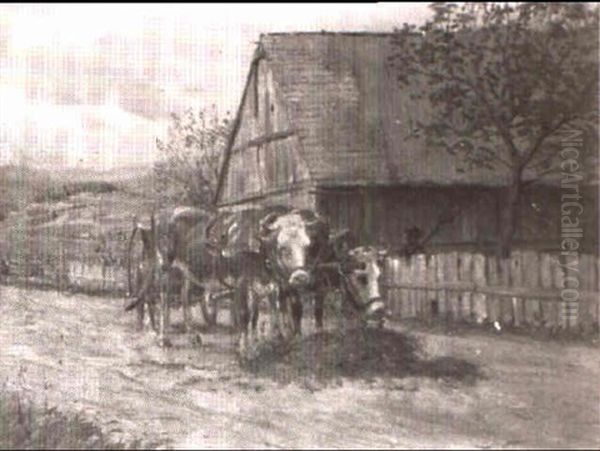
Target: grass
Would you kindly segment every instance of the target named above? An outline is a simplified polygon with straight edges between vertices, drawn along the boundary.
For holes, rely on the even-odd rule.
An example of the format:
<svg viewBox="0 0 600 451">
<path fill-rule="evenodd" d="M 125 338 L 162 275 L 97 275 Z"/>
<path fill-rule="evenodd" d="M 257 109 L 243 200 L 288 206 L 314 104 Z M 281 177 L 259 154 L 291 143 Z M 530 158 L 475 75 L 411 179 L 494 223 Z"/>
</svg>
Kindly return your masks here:
<svg viewBox="0 0 600 451">
<path fill-rule="evenodd" d="M 125 449 L 124 444 L 108 440 L 99 428 L 79 415 L 67 415 L 52 407 L 36 405 L 19 391 L 3 391 L 0 395 L 0 449 Z"/>
<path fill-rule="evenodd" d="M 96 194 L 101 193 L 110 193 L 118 190 L 118 187 L 113 183 L 102 181 L 84 181 L 82 182 L 75 182 L 59 183 L 48 186 L 45 190 L 36 194 L 33 198 L 33 202 L 39 203 L 44 202 L 56 202 L 64 200 L 70 196 L 85 192 Z"/>
</svg>

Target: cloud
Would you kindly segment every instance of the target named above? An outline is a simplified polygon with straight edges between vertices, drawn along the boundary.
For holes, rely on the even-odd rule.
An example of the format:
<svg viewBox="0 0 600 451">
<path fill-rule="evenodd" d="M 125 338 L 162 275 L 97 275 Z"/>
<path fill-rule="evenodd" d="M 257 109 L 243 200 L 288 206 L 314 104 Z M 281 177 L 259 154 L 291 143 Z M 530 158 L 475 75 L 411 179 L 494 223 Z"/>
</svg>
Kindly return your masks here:
<svg viewBox="0 0 600 451">
<path fill-rule="evenodd" d="M 188 108 L 209 108 L 213 103 L 221 114 L 236 108 L 252 53 L 260 33 L 275 31 L 322 30 L 388 30 L 404 21 L 420 21 L 429 14 L 426 5 L 360 4 L 281 5 L 263 4 L 179 4 L 174 6 L 157 4 L 63 4 L 23 5 L 0 5 L 0 108 L 0 139 L 2 146 L 46 145 L 63 140 L 81 154 L 94 151 L 101 145 L 107 154 L 151 154 L 155 137 L 164 135 L 170 111 L 181 112 Z"/>
</svg>

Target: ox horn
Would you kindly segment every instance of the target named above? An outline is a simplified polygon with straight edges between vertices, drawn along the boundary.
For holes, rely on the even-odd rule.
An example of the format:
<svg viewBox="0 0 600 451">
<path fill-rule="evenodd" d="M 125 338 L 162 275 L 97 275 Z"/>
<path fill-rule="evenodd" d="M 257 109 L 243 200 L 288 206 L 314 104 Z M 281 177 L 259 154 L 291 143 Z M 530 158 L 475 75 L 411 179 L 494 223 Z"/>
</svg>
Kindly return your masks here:
<svg viewBox="0 0 600 451">
<path fill-rule="evenodd" d="M 218 220 L 221 216 L 217 214 L 212 218 L 210 220 L 207 225 L 205 229 L 205 238 L 208 242 L 209 240 L 211 231 L 212 231 Z"/>
<path fill-rule="evenodd" d="M 259 225 L 261 232 L 262 235 L 263 233 L 275 230 L 273 223 L 277 217 L 278 215 L 277 213 L 273 212 L 266 215 L 261 221 L 260 219 Z"/>
<path fill-rule="evenodd" d="M 311 220 L 305 222 L 305 225 L 308 227 L 313 227 L 320 223 L 321 222 L 321 218 L 320 217 L 315 215 L 315 218 Z"/>
</svg>

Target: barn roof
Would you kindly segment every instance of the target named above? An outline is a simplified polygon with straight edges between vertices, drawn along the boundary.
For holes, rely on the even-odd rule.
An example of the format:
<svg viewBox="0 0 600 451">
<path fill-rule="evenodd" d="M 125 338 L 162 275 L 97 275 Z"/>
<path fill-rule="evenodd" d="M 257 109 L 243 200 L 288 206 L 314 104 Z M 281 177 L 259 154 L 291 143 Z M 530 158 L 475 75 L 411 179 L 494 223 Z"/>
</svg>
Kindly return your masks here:
<svg viewBox="0 0 600 451">
<path fill-rule="evenodd" d="M 425 119 L 431 107 L 427 99 L 412 99 L 410 89 L 399 85 L 388 58 L 395 52 L 390 33 L 348 32 L 299 32 L 295 33 L 273 33 L 261 35 L 257 50 L 258 59 L 265 58 L 272 72 L 274 84 L 284 104 L 291 126 L 301 139 L 301 156 L 305 161 L 313 183 L 320 186 L 369 185 L 458 185 L 499 186 L 508 184 L 508 176 L 497 170 L 482 169 L 461 171 L 459 160 L 444 149 L 428 146 L 423 136 L 416 135 L 418 121 Z"/>
<path fill-rule="evenodd" d="M 459 172 L 456 161 L 445 149 L 427 147 L 423 139 L 414 138 L 417 120 L 425 115 L 428 105 L 423 101 L 411 100 L 409 91 L 399 85 L 388 60 L 393 51 L 390 33 L 276 33 L 261 35 L 260 45 L 273 73 L 273 78 L 285 102 L 292 127 L 298 131 L 302 140 L 302 155 L 308 166 L 312 179 L 320 184 L 432 184 L 437 185 L 466 184 L 496 185 L 504 182 L 495 171 Z"/>
</svg>

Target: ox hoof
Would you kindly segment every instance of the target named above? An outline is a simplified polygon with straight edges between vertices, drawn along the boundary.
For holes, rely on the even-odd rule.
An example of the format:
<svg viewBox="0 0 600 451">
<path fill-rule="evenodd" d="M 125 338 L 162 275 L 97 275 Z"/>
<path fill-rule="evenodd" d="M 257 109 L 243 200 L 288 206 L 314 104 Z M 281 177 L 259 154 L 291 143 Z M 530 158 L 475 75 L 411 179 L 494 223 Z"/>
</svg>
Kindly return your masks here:
<svg viewBox="0 0 600 451">
<path fill-rule="evenodd" d="M 158 337 L 158 343 L 159 347 L 163 348 L 167 348 L 172 347 L 172 343 L 171 342 L 168 338 L 164 337 L 160 337 L 159 339 Z"/>
<path fill-rule="evenodd" d="M 203 343 L 200 334 L 193 334 L 191 338 L 191 344 L 194 346 L 198 347 L 202 346 Z"/>
</svg>

